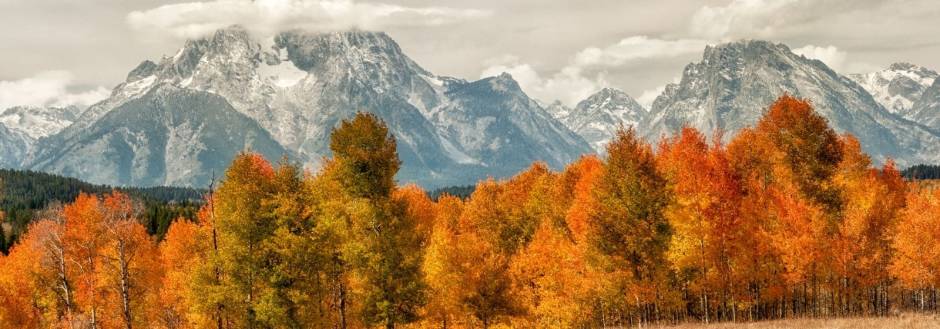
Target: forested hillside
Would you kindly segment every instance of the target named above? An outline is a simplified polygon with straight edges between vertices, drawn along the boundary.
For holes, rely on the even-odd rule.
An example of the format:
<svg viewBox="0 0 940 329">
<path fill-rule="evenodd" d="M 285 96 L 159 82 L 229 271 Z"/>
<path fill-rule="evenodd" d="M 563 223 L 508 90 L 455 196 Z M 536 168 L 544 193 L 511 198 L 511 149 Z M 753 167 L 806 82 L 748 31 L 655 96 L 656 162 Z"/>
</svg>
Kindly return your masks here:
<svg viewBox="0 0 940 329">
<path fill-rule="evenodd" d="M 172 219 L 180 216 L 193 217 L 206 192 L 194 189 L 171 187 L 127 188 L 115 188 L 108 186 L 90 184 L 76 179 L 39 172 L 5 169 L 0 169 L 0 209 L 3 213 L 4 231 L 2 249 L 5 252 L 9 243 L 13 241 L 40 212 L 51 205 L 57 208 L 58 204 L 72 202 L 82 192 L 92 194 L 105 194 L 115 190 L 123 192 L 140 202 L 143 209 L 142 220 L 151 234 L 164 235 Z"/>
<path fill-rule="evenodd" d="M 258 154 L 238 155 L 196 216 L 173 222 L 162 241 L 149 234 L 129 196 L 119 191 L 103 195 L 84 194 L 35 223 L 0 262 L 0 328 L 74 327 L 81 328 L 605 328 L 694 321 L 706 322 L 890 314 L 898 310 L 936 312 L 940 267 L 940 190 L 906 182 L 891 161 L 877 169 L 853 136 L 837 134 L 807 101 L 784 95 L 769 107 L 756 126 L 744 129 L 727 144 L 708 143 L 704 135 L 691 127 L 653 147 L 630 130 L 620 130 L 602 158 L 587 155 L 559 172 L 539 162 L 508 180 L 482 180 L 465 199 L 444 194 L 435 200 L 417 186 L 397 186 L 394 179 L 400 165 L 395 142 L 384 123 L 371 113 L 342 122 L 329 139 L 333 156 L 318 173 L 305 174 L 299 165 L 284 162 L 273 165 Z"/>
</svg>

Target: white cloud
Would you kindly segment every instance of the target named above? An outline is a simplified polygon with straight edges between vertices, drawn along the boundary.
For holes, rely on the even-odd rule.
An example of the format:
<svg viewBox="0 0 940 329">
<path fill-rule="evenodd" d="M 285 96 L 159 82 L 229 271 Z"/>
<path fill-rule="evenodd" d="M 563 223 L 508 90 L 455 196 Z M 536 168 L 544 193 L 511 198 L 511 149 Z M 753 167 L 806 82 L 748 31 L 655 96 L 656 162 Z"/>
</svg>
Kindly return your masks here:
<svg viewBox="0 0 940 329">
<path fill-rule="evenodd" d="M 632 62 L 673 57 L 701 52 L 708 42 L 689 39 L 670 40 L 652 38 L 645 36 L 632 36 L 602 48 L 592 47 L 579 51 L 567 65 L 548 77 L 543 77 L 529 64 L 521 63 L 518 57 L 509 55 L 489 61 L 490 65 L 482 71 L 481 77 L 493 76 L 505 72 L 510 73 L 528 95 L 545 102 L 559 100 L 570 107 L 608 85 L 606 69 L 622 66 Z"/>
<path fill-rule="evenodd" d="M 690 33 L 694 35 L 711 39 L 727 40 L 732 38 L 751 37 L 768 37 L 772 35 L 777 27 L 782 25 L 791 15 L 812 14 L 795 12 L 794 7 L 798 6 L 801 0 L 733 0 L 728 5 L 715 7 L 705 6 L 699 9 L 691 18 Z"/>
<path fill-rule="evenodd" d="M 578 67 L 569 66 L 564 68 L 549 79 L 547 79 L 542 92 L 544 96 L 538 99 L 545 100 L 553 96 L 567 105 L 573 106 L 604 87 L 609 85 L 605 77 L 605 73 L 601 72 L 591 75 L 583 71 Z"/>
<path fill-rule="evenodd" d="M 872 27 L 897 32 L 892 28 L 886 28 L 885 24 L 899 16 L 896 11 L 914 8 L 922 13 L 930 15 L 928 8 L 918 1 L 908 0 L 902 5 L 892 0 L 732 0 L 721 6 L 703 6 L 692 15 L 688 31 L 691 35 L 713 40 L 726 41 L 745 38 L 752 39 L 817 39 L 821 36 L 858 36 L 872 34 Z M 914 19 L 918 15 L 904 14 L 905 19 Z"/>
<path fill-rule="evenodd" d="M 812 45 L 805 45 L 807 46 L 791 50 L 795 53 L 811 59 L 816 59 L 821 61 L 834 70 L 840 72 L 845 68 L 847 53 L 838 49 L 837 47 L 831 45 L 823 47 Z"/>
<path fill-rule="evenodd" d="M 845 66 L 844 71 L 838 73 L 845 74 L 851 74 L 868 73 L 878 71 L 884 69 L 883 67 L 867 62 L 853 61 L 849 61 Z"/>
<path fill-rule="evenodd" d="M 651 109 L 653 103 L 658 96 L 662 94 L 665 89 L 666 85 L 663 85 L 658 87 L 644 91 L 640 96 L 635 99 L 641 105 L 648 110 Z"/>
<path fill-rule="evenodd" d="M 651 109 L 652 105 L 656 98 L 662 94 L 668 84 L 666 84 L 650 89 L 646 90 L 642 93 L 636 99 L 638 103 L 648 110 Z M 676 84 L 680 83 L 681 76 L 677 76 L 670 82 Z"/>
<path fill-rule="evenodd" d="M 83 107 L 90 105 L 107 97 L 110 93 L 106 88 L 100 87 L 80 92 L 69 92 L 69 87 L 73 85 L 74 76 L 66 71 L 44 71 L 32 77 L 10 81 L 0 81 L 0 111 L 15 106 L 60 106 L 75 105 Z"/>
<path fill-rule="evenodd" d="M 867 0 L 863 1 L 849 0 L 732 0 L 723 6 L 704 6 L 693 14 L 689 28 L 689 33 L 695 36 L 721 42 L 743 39 L 785 40 L 790 39 L 805 39 L 812 36 L 824 39 L 826 35 L 843 35 L 847 31 L 853 34 L 871 34 L 873 31 L 863 31 L 871 28 L 873 23 L 883 24 L 884 20 L 895 15 L 889 15 L 870 17 L 871 13 L 884 12 L 889 1 L 883 0 Z M 832 45 L 824 46 L 809 45 L 792 50 L 798 54 L 822 61 L 837 72 L 846 73 L 864 70 L 872 65 L 858 62 L 848 61 L 848 53 Z"/>
<path fill-rule="evenodd" d="M 472 9 L 459 9 L 444 7 L 409 7 L 378 3 L 360 3 L 350 0 L 216 0 L 207 2 L 193 2 L 164 5 L 153 9 L 131 12 L 126 18 L 132 28 L 142 31 L 165 31 L 178 38 L 192 38 L 202 36 L 218 29 L 237 24 L 259 33 L 268 34 L 288 29 L 325 30 L 335 30 L 355 28 L 368 29 L 385 29 L 391 27 L 414 26 L 438 26 L 457 21 L 488 16 L 489 12 Z"/>
<path fill-rule="evenodd" d="M 505 62 L 492 64 L 483 70 L 480 76 L 482 78 L 494 76 L 504 73 L 509 73 L 518 82 L 520 86 L 530 97 L 547 102 L 558 100 L 569 106 L 575 104 L 600 89 L 606 84 L 601 73 L 592 78 L 584 76 L 579 68 L 572 66 L 567 67 L 547 78 L 543 78 L 531 65 L 519 62 L 517 57 L 510 55 L 502 57 Z"/>
<path fill-rule="evenodd" d="M 537 93 L 539 88 L 544 84 L 543 80 L 532 66 L 528 64 L 523 64 L 519 62 L 519 58 L 513 55 L 507 55 L 497 59 L 489 60 L 490 65 L 482 71 L 480 78 L 495 76 L 505 72 L 510 74 L 519 84 L 523 91 L 530 93 Z"/>
<path fill-rule="evenodd" d="M 590 47 L 579 52 L 575 57 L 574 64 L 580 67 L 599 66 L 619 66 L 631 61 L 649 59 L 680 56 L 685 54 L 701 52 L 707 44 L 705 40 L 684 39 L 672 40 L 656 39 L 645 36 L 633 36 L 621 40 L 616 43 L 603 48 Z"/>
</svg>

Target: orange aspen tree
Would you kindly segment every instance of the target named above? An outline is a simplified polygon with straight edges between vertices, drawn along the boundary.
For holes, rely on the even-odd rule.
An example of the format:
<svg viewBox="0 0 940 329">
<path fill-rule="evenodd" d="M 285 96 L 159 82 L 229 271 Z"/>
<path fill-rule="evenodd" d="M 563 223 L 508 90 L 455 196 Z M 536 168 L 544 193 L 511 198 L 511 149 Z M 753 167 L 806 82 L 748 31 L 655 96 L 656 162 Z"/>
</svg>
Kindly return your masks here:
<svg viewBox="0 0 940 329">
<path fill-rule="evenodd" d="M 665 180 L 658 171 L 651 147 L 637 137 L 633 128 L 626 130 L 621 129 L 607 147 L 607 160 L 594 192 L 597 206 L 589 217 L 589 241 L 599 257 L 596 266 L 610 278 L 611 283 L 603 295 L 610 299 L 601 313 L 612 315 L 610 320 L 616 324 L 649 322 L 655 320 L 658 315 L 658 303 L 666 286 L 665 277 L 669 268 L 666 254 L 671 238 L 672 230 L 663 213 L 670 200 Z"/>
<path fill-rule="evenodd" d="M 67 263 L 74 265 L 68 269 L 75 281 L 75 293 L 76 311 L 82 315 L 76 321 L 82 322 L 93 328 L 98 328 L 110 325 L 117 326 L 113 321 L 115 316 L 121 313 L 117 310 L 106 310 L 104 303 L 111 298 L 112 291 L 100 279 L 102 251 L 108 242 L 108 236 L 104 222 L 104 211 L 99 198 L 95 196 L 81 193 L 72 204 L 66 205 L 63 211 L 64 219 L 64 230 L 63 239 L 65 243 L 65 252 L 69 258 Z"/>
<path fill-rule="evenodd" d="M 889 268 L 890 274 L 897 279 L 902 287 L 916 292 L 916 304 L 919 309 L 927 309 L 931 294 L 935 294 L 937 288 L 940 284 L 940 188 L 934 187 L 918 187 L 908 194 L 906 208 L 901 211 L 893 243 L 895 253 Z M 933 304 L 930 308 L 935 309 L 937 305 Z"/>
<path fill-rule="evenodd" d="M 707 323 L 712 309 L 715 305 L 732 305 L 731 314 L 735 312 L 740 288 L 745 286 L 736 282 L 738 263 L 746 262 L 740 258 L 746 233 L 742 228 L 740 209 L 743 193 L 740 181 L 732 168 L 719 137 L 715 137 L 716 143 L 710 148 L 703 135 L 691 128 L 684 128 L 678 136 L 662 142 L 659 148 L 658 163 L 668 180 L 674 201 L 665 212 L 674 230 L 669 256 L 678 275 L 688 280 L 689 289 L 698 296 L 702 319 Z"/>
<path fill-rule="evenodd" d="M 55 265 L 46 245 L 52 237 L 60 233 L 61 229 L 59 224 L 50 220 L 41 220 L 30 225 L 28 230 L 10 250 L 9 254 L 4 256 L 0 255 L 0 327 L 9 328 L 31 328 L 52 327 L 59 324 L 66 325 L 70 315 L 63 296 L 59 295 L 56 268 L 48 265 Z"/>
<path fill-rule="evenodd" d="M 108 313 L 120 314 L 120 326 L 127 329 L 135 327 L 145 327 L 154 321 L 153 306 L 158 304 L 157 293 L 161 275 L 159 257 L 154 239 L 148 235 L 146 228 L 137 220 L 138 206 L 126 195 L 115 192 L 102 199 L 103 214 L 102 223 L 107 239 L 101 251 L 101 264 L 98 281 L 111 291 L 108 302 Z"/>
<path fill-rule="evenodd" d="M 583 248 L 575 244 L 566 229 L 558 227 L 547 221 L 543 221 L 537 229 L 530 243 L 523 248 L 512 260 L 511 274 L 517 285 L 518 298 L 527 312 L 524 320 L 515 322 L 522 326 L 546 328 L 570 328 L 586 324 L 591 317 L 591 299 L 595 281 L 599 279 L 595 272 L 587 267 Z"/>
<path fill-rule="evenodd" d="M 199 225 L 183 218 L 178 218 L 169 227 L 166 235 L 159 246 L 160 260 L 162 264 L 163 275 L 159 293 L 159 308 L 156 315 L 156 320 L 163 328 L 172 329 L 194 328 L 196 322 L 191 310 L 193 299 L 197 298 L 192 292 L 193 269 L 197 268 L 206 261 L 207 252 L 210 247 L 204 230 L 200 229 Z"/>
<path fill-rule="evenodd" d="M 784 269 L 785 282 L 793 294 L 799 295 L 798 312 L 818 315 L 820 310 L 820 283 L 828 276 L 831 260 L 826 251 L 830 249 L 843 205 L 841 191 L 831 182 L 842 159 L 842 145 L 837 134 L 829 127 L 826 119 L 816 113 L 807 101 L 785 95 L 772 104 L 753 130 L 745 130 L 736 137 L 728 149 L 737 157 L 735 168 L 748 170 L 741 175 L 758 184 L 750 186 L 766 196 L 767 215 L 764 226 Z"/>
<path fill-rule="evenodd" d="M 436 214 L 431 232 L 426 244 L 424 261 L 422 265 L 422 271 L 429 289 L 428 294 L 429 299 L 422 312 L 427 327 L 451 328 L 467 324 L 463 303 L 471 291 L 463 278 L 467 273 L 463 271 L 460 256 L 461 248 L 459 219 L 463 211 L 463 201 L 456 197 L 445 195 L 440 198 L 436 205 Z"/>
<path fill-rule="evenodd" d="M 566 226 L 570 230 L 572 238 L 580 245 L 587 245 L 586 241 L 591 213 L 596 206 L 593 192 L 603 168 L 603 162 L 595 156 L 585 156 L 567 167 L 559 179 L 563 183 L 558 185 L 569 190 L 571 203 L 566 212 L 565 217 Z"/>
<path fill-rule="evenodd" d="M 431 234 L 437 217 L 437 207 L 424 190 L 414 184 L 410 184 L 403 187 L 394 189 L 392 197 L 405 205 L 407 215 L 415 220 L 415 229 L 424 244 L 426 241 Z"/>
<path fill-rule="evenodd" d="M 843 190 L 845 203 L 843 214 L 838 230 L 838 236 L 830 253 L 834 260 L 833 268 L 836 279 L 832 287 L 834 310 L 840 314 L 851 314 L 876 311 L 868 309 L 868 292 L 875 291 L 885 295 L 888 283 L 887 270 L 891 257 L 891 237 L 898 215 L 905 202 L 906 186 L 891 160 L 880 170 L 871 167 L 871 160 L 861 150 L 861 146 L 855 138 L 846 135 L 843 139 L 843 150 L 844 158 L 834 179 L 835 184 Z"/>
</svg>

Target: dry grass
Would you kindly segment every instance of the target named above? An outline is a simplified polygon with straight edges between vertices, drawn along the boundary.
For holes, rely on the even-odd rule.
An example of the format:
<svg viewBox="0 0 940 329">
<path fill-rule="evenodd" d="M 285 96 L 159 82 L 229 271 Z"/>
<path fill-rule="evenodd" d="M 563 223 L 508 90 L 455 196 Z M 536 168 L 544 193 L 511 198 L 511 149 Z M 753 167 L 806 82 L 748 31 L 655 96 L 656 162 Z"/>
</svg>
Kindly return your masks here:
<svg viewBox="0 0 940 329">
<path fill-rule="evenodd" d="M 936 315 L 918 314 L 909 313 L 893 317 L 836 318 L 832 319 L 794 319 L 754 322 L 750 323 L 719 323 L 706 325 L 700 323 L 669 326 L 655 326 L 646 328 L 659 329 L 785 329 L 867 329 L 908 328 L 914 329 L 940 328 L 940 316 Z"/>
</svg>

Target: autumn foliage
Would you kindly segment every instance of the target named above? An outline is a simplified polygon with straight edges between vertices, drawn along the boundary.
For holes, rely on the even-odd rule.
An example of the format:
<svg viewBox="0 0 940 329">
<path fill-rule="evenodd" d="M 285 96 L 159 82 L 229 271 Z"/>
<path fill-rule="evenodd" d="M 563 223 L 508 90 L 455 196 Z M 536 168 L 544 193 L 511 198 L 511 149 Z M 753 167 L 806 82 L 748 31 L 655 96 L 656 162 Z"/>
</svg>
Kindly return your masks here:
<svg viewBox="0 0 940 329">
<path fill-rule="evenodd" d="M 835 133 L 806 101 L 785 95 L 769 107 L 759 123 L 728 140 L 688 128 L 651 146 L 630 129 L 622 129 L 608 146 L 605 157 L 585 156 L 558 173 L 540 162 L 508 180 L 483 180 L 467 200 L 445 195 L 434 201 L 416 185 L 396 186 L 394 176 L 400 167 L 394 140 L 378 117 L 363 113 L 339 125 L 330 142 L 334 155 L 314 174 L 284 159 L 275 165 L 249 152 L 236 158 L 195 218 L 179 218 L 159 242 L 139 222 L 140 205 L 123 194 L 83 195 L 66 207 L 47 210 L 0 262 L 0 327 L 5 328 L 487 328 L 593 328 L 690 321 L 739 321 L 810 316 L 886 315 L 897 310 L 936 311 L 940 271 L 940 189 L 905 182 L 892 161 L 877 169 L 854 137 Z"/>
</svg>

